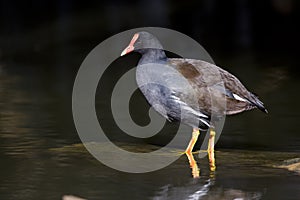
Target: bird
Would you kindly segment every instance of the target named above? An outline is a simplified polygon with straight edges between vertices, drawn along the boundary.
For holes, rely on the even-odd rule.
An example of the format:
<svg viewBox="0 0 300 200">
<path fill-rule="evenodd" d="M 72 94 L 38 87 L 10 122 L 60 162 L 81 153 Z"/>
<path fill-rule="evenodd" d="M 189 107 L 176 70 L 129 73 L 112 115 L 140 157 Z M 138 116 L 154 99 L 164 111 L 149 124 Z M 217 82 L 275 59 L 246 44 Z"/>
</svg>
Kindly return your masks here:
<svg viewBox="0 0 300 200">
<path fill-rule="evenodd" d="M 159 40 L 151 33 L 145 31 L 141 31 L 134 34 L 128 46 L 122 51 L 121 56 L 124 56 L 132 52 L 136 52 L 141 54 L 137 67 L 136 74 L 136 78 L 138 86 L 148 102 L 155 110 L 169 121 L 174 122 L 179 121 L 192 127 L 193 129 L 191 138 L 185 152 L 189 160 L 192 173 L 194 178 L 199 177 L 199 169 L 195 160 L 192 154 L 193 149 L 201 131 L 205 131 L 209 130 L 208 148 L 207 149 L 210 167 L 211 172 L 216 170 L 214 151 L 215 139 L 215 123 L 212 119 L 213 114 L 217 119 L 227 115 L 233 115 L 256 108 L 266 113 L 268 112 L 263 103 L 258 97 L 246 89 L 246 88 L 237 77 L 225 70 L 211 63 L 201 60 L 185 58 L 168 58 Z"/>
</svg>

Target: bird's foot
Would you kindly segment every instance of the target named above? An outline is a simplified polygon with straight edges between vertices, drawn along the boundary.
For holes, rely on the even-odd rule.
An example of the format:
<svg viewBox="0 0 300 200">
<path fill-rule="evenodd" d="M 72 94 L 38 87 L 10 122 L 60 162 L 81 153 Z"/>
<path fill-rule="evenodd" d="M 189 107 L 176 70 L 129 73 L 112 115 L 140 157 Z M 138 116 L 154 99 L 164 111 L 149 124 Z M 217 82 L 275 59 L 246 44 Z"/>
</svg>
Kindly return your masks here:
<svg viewBox="0 0 300 200">
<path fill-rule="evenodd" d="M 196 154 L 198 154 L 204 152 L 208 152 L 205 150 L 202 150 L 198 151 L 191 152 L 185 151 L 179 151 L 178 154 L 181 155 L 187 154 L 187 153 L 195 155 Z"/>
</svg>

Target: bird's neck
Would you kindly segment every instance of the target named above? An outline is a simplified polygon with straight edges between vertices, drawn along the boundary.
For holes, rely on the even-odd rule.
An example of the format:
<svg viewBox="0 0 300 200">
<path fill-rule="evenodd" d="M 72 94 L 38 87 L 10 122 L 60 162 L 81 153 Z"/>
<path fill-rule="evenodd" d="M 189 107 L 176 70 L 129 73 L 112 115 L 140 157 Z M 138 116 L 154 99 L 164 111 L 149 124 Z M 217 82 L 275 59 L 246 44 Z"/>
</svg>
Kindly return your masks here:
<svg viewBox="0 0 300 200">
<path fill-rule="evenodd" d="M 164 50 L 160 49 L 143 49 L 139 51 L 142 55 L 141 60 L 140 58 L 139 64 L 159 63 L 161 63 L 166 62 L 167 58 L 165 54 Z"/>
</svg>

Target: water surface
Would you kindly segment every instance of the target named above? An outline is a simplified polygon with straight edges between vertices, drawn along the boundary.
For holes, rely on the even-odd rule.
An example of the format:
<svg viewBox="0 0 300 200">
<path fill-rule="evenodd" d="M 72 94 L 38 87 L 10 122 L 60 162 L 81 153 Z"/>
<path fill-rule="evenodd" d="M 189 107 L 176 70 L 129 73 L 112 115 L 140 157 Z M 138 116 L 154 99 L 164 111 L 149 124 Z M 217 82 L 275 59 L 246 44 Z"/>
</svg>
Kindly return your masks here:
<svg viewBox="0 0 300 200">
<path fill-rule="evenodd" d="M 103 165 L 84 150 L 72 122 L 71 103 L 72 86 L 78 65 L 74 68 L 66 67 L 62 62 L 59 67 L 51 62 L 42 67 L 37 64 L 28 65 L 10 62 L 0 63 L 0 156 L 1 160 L 0 171 L 0 199 L 59 199 L 65 194 L 71 194 L 90 199 L 232 199 L 236 198 L 249 199 L 300 199 L 300 176 L 295 172 L 271 167 L 287 159 L 299 156 L 300 143 L 298 123 L 300 110 L 298 104 L 300 97 L 296 89 L 300 87 L 300 82 L 289 70 L 288 66 L 276 66 L 272 68 L 264 68 L 254 61 L 243 65 L 243 68 L 233 67 L 226 68 L 241 78 L 245 85 L 258 93 L 266 104 L 270 114 L 266 115 L 257 111 L 249 112 L 238 116 L 227 118 L 223 132 L 216 148 L 217 166 L 217 171 L 214 175 L 209 172 L 206 158 L 201 159 L 197 158 L 201 172 L 201 179 L 192 179 L 187 159 L 184 155 L 174 163 L 167 167 L 158 171 L 144 174 L 132 174 L 120 172 Z M 108 127 L 112 127 L 108 134 L 115 135 L 122 135 L 112 122 L 108 122 Z M 237 59 L 233 61 L 220 60 L 225 63 L 231 62 L 233 66 L 240 66 L 245 61 Z M 139 145 L 132 141 L 118 139 L 127 145 Z M 97 93 L 97 102 L 101 105 L 101 98 Z M 162 142 L 152 140 L 150 144 L 159 144 Z M 141 143 L 139 147 L 147 149 L 147 145 Z"/>
</svg>

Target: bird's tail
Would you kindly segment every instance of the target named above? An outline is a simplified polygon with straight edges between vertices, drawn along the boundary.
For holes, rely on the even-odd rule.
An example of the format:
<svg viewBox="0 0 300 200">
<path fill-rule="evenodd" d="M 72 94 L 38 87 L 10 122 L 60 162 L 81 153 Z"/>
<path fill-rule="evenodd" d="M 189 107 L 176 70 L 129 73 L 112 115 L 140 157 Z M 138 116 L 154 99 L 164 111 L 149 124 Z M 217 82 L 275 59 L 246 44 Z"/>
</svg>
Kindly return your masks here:
<svg viewBox="0 0 300 200">
<path fill-rule="evenodd" d="M 258 97 L 255 95 L 251 93 L 251 99 L 247 99 L 249 102 L 260 110 L 264 112 L 264 113 L 268 113 L 268 112 L 264 105 L 262 101 L 260 101 Z"/>
</svg>

